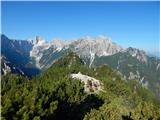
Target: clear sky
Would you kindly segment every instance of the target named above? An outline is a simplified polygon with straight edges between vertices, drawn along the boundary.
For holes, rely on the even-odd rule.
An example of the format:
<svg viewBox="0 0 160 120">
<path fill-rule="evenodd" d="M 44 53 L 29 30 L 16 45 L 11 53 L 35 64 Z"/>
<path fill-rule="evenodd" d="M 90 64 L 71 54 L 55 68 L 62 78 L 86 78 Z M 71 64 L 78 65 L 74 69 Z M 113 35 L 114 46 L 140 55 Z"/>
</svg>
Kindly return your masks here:
<svg viewBox="0 0 160 120">
<path fill-rule="evenodd" d="M 158 51 L 160 45 L 158 33 L 159 35 L 160 33 L 158 30 L 160 26 L 159 23 L 158 16 L 160 16 L 160 2 L 113 2 L 66 2 L 55 2 L 51 1 L 45 2 L 31 1 L 25 2 L 21 1 L 13 2 L 6 2 L 2 1 L 2 33 L 6 35 L 10 38 L 19 39 L 26 39 L 31 38 L 37 35 L 41 36 L 47 40 L 51 40 L 55 38 L 69 39 L 82 37 L 88 35 L 93 36 L 101 35 L 105 35 L 111 37 L 113 41 L 119 44 L 124 47 L 128 47 L 130 46 L 139 48 L 151 52 Z"/>
</svg>

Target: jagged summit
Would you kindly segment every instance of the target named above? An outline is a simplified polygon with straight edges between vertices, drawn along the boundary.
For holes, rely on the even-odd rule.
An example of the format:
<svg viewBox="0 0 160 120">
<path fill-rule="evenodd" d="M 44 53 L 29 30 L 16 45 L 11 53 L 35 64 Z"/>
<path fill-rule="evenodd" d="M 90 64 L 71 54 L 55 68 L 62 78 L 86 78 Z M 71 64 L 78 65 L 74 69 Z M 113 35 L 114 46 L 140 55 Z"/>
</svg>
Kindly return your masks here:
<svg viewBox="0 0 160 120">
<path fill-rule="evenodd" d="M 43 55 L 44 51 L 50 50 L 49 51 L 51 52 L 47 54 L 50 56 L 52 54 L 59 52 L 65 51 L 65 50 L 69 49 L 75 52 L 79 55 L 84 58 L 87 58 L 89 61 L 91 67 L 93 61 L 96 55 L 97 56 L 107 56 L 112 55 L 124 49 L 120 46 L 112 42 L 111 38 L 104 36 L 101 35 L 96 37 L 87 36 L 71 41 L 66 41 L 58 39 L 54 39 L 54 40 L 49 42 L 45 42 L 45 40 L 39 37 L 36 37 L 36 39 L 33 45 L 33 47 L 31 51 L 30 52 L 30 56 L 35 59 L 36 65 L 39 68 L 43 68 L 43 66 L 41 64 L 42 58 L 43 60 Z M 50 64 L 52 64 L 51 62 Z"/>
<path fill-rule="evenodd" d="M 35 40 L 33 40 L 33 44 L 35 45 L 36 44 L 42 45 L 46 43 L 44 39 L 42 37 L 38 36 L 37 37 L 36 35 Z"/>
</svg>

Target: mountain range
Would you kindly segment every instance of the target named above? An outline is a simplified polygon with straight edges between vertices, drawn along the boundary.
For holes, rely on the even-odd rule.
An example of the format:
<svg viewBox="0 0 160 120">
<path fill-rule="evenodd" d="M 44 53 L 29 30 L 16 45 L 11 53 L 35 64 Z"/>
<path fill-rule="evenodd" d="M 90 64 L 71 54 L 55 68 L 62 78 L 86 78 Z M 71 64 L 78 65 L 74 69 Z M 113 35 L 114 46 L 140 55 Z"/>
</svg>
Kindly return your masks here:
<svg viewBox="0 0 160 120">
<path fill-rule="evenodd" d="M 88 36 L 73 40 L 67 41 L 56 39 L 52 41 L 48 42 L 42 38 L 37 36 L 35 39 L 29 41 L 27 40 L 17 40 L 11 39 L 4 35 L 1 35 L 1 74 L 5 74 L 8 72 L 16 73 L 27 76 L 30 78 L 44 71 L 50 67 L 54 63 L 58 60 L 65 54 L 70 51 L 72 51 L 76 53 L 88 67 L 93 68 L 98 67 L 102 65 L 107 64 L 121 75 L 123 79 L 132 80 L 138 80 L 142 85 L 147 87 L 151 89 L 157 96 L 160 100 L 160 59 L 156 57 L 152 57 L 147 55 L 145 51 L 130 47 L 128 48 L 124 48 L 119 45 L 115 43 L 109 38 L 105 36 L 101 36 L 93 37 Z"/>
<path fill-rule="evenodd" d="M 107 65 L 102 65 L 96 68 L 90 67 L 84 64 L 83 60 L 74 52 L 68 52 L 55 62 L 46 70 L 41 73 L 41 74 L 29 79 L 21 75 L 11 74 L 9 73 L 1 77 L 1 81 L 2 87 L 1 91 L 2 98 L 1 96 L 2 101 L 1 118 L 5 120 L 21 120 L 25 119 L 30 120 L 92 120 L 141 120 L 139 119 L 148 120 L 160 120 L 160 101 L 156 99 L 156 96 L 149 89 L 145 87 L 136 80 L 124 80 L 118 72 L 111 68 Z"/>
</svg>

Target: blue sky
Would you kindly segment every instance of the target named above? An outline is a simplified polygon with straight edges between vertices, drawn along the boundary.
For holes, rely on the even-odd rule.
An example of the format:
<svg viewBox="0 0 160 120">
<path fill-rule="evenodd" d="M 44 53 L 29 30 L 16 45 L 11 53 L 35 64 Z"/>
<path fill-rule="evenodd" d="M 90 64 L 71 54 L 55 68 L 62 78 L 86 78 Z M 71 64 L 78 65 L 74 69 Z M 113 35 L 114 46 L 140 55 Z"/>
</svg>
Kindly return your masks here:
<svg viewBox="0 0 160 120">
<path fill-rule="evenodd" d="M 135 47 L 146 50 L 151 52 L 158 51 L 160 45 L 159 41 L 160 39 L 158 35 L 160 32 L 157 30 L 159 29 L 158 16 L 160 16 L 160 9 L 157 8 L 160 7 L 160 3 L 156 2 L 109 2 L 62 2 L 41 2 L 32 1 L 28 2 L 18 1 L 16 2 L 2 2 L 2 33 L 6 34 L 9 38 L 20 39 L 26 39 L 31 38 L 37 35 L 41 36 L 49 41 L 55 38 L 69 39 L 82 37 L 87 35 L 94 36 L 101 35 L 105 35 L 111 37 L 113 41 L 119 44 L 124 47 L 128 47 L 130 46 Z"/>
</svg>

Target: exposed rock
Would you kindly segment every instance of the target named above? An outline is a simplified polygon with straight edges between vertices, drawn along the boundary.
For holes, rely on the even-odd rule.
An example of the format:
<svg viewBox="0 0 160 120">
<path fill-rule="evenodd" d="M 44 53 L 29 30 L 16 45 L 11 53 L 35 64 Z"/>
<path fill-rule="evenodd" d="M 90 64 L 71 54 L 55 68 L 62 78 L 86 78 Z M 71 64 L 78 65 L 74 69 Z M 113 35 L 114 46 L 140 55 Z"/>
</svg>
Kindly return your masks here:
<svg viewBox="0 0 160 120">
<path fill-rule="evenodd" d="M 147 64 L 147 57 L 146 53 L 142 50 L 141 50 L 134 48 L 130 47 L 126 49 L 126 52 L 129 52 L 132 57 L 136 57 L 139 61 L 141 61 Z"/>
<path fill-rule="evenodd" d="M 97 92 L 101 90 L 102 90 L 102 82 L 101 84 L 100 80 L 98 80 L 92 77 L 85 75 L 84 75 L 79 72 L 78 74 L 71 74 L 71 76 L 73 79 L 77 79 L 81 81 L 82 82 L 84 82 L 84 91 L 87 93 L 93 92 Z"/>
</svg>

